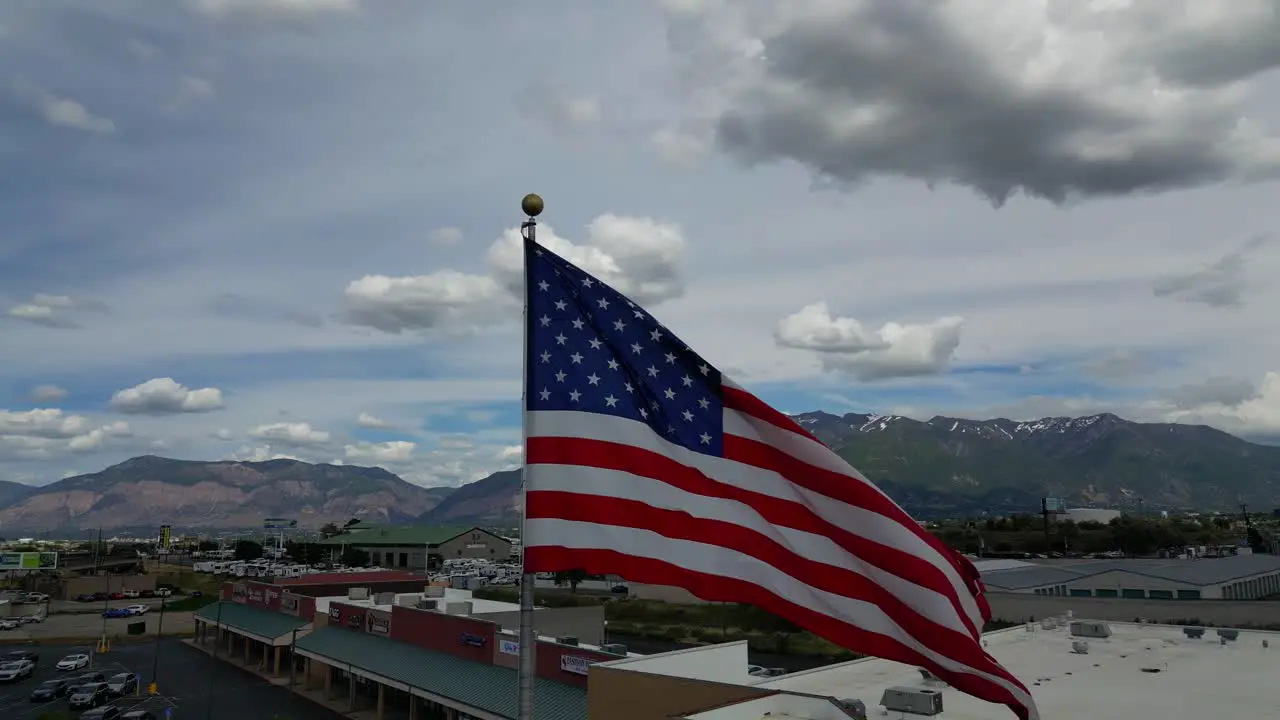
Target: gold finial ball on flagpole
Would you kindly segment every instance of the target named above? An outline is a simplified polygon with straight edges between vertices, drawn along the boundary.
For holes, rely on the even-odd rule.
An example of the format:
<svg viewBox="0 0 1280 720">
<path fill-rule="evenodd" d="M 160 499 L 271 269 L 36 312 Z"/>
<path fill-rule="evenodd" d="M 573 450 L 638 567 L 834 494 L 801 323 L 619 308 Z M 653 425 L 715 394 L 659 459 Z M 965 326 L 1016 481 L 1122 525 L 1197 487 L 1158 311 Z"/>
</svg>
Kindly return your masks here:
<svg viewBox="0 0 1280 720">
<path fill-rule="evenodd" d="M 532 193 L 525 195 L 521 202 L 522 211 L 529 217 L 536 217 L 542 213 L 544 208 L 544 202 L 541 196 Z"/>
</svg>

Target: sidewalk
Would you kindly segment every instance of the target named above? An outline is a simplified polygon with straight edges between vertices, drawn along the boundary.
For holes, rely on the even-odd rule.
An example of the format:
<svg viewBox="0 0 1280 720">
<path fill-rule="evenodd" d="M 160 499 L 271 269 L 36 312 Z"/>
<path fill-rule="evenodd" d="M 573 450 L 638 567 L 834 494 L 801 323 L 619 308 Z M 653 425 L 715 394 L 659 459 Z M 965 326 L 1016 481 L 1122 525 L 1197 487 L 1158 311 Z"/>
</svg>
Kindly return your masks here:
<svg viewBox="0 0 1280 720">
<path fill-rule="evenodd" d="M 253 662 L 246 664 L 238 657 L 229 656 L 220 652 L 216 657 L 221 661 L 252 674 L 271 684 L 290 689 L 297 695 L 325 708 L 354 720 L 376 720 L 376 710 L 366 709 L 353 712 L 348 711 L 348 701 L 344 698 L 333 700 L 327 700 L 323 689 L 304 690 L 301 675 L 295 679 L 297 684 L 290 688 L 290 680 L 287 674 L 278 677 L 259 669 L 259 665 Z M 192 639 L 184 639 L 182 643 L 213 657 L 212 646 L 198 644 Z"/>
</svg>

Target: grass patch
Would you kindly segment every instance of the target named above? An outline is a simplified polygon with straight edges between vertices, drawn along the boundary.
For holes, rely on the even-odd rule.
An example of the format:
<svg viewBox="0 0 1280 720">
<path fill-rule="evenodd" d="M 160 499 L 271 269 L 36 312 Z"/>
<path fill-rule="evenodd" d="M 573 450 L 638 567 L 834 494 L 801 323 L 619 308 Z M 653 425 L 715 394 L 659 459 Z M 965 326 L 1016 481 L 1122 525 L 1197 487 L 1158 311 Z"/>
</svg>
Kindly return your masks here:
<svg viewBox="0 0 1280 720">
<path fill-rule="evenodd" d="M 206 594 L 199 596 L 183 596 L 176 599 L 169 599 L 164 604 L 164 612 L 178 612 L 197 611 L 211 604 L 218 602 L 219 598 L 214 594 Z M 159 612 L 159 607 L 155 607 L 152 612 Z"/>
</svg>

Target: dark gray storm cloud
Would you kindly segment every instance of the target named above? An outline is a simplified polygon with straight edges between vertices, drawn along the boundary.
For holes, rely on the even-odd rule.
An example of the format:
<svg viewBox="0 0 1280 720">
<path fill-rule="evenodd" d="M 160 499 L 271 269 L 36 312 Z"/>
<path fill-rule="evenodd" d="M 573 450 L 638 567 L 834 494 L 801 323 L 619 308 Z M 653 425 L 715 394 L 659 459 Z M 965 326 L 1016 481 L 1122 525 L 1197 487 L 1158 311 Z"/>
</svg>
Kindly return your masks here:
<svg viewBox="0 0 1280 720">
<path fill-rule="evenodd" d="M 800 0 L 775 10 L 715 17 L 712 11 L 674 14 L 673 45 L 689 62 L 687 77 L 716 145 L 748 163 L 797 161 L 823 180 L 852 185 L 876 177 L 899 177 L 971 187 L 997 204 L 1018 192 L 1059 202 L 1078 197 L 1121 195 L 1206 185 L 1229 179 L 1271 177 L 1280 172 L 1280 143 L 1242 120 L 1241 100 L 1229 86 L 1280 66 L 1280 4 L 1273 0 L 1242 0 L 1239 16 L 1207 17 L 1199 26 L 1174 9 L 1139 0 L 1128 8 L 1101 12 L 1054 3 L 1045 11 L 992 7 L 990 18 L 977 17 L 972 5 L 931 0 L 865 0 L 836 11 L 826 4 Z M 706 44 L 719 42 L 721 53 L 708 53 Z"/>
</svg>

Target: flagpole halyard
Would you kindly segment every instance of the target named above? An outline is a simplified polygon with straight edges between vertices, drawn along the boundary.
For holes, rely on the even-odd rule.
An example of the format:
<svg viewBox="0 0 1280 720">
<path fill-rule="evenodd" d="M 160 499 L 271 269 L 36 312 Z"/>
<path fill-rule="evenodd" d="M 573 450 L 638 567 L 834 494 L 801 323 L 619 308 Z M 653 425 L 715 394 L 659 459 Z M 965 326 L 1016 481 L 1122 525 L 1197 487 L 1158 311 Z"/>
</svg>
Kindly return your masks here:
<svg viewBox="0 0 1280 720">
<path fill-rule="evenodd" d="M 533 622 L 534 606 L 535 575 L 525 572 L 528 545 L 525 529 L 527 514 L 527 501 L 524 496 L 527 491 L 525 471 L 526 465 L 528 434 L 527 421 L 528 361 L 529 264 L 526 253 L 524 262 L 525 284 L 524 307 L 522 317 L 523 348 L 522 353 L 522 457 L 521 466 L 522 516 L 520 536 L 522 571 L 520 583 L 519 611 L 518 720 L 533 720 L 536 638 Z M 530 193 L 521 200 L 521 208 L 527 218 L 521 225 L 522 236 L 529 243 L 535 243 L 537 219 L 544 209 L 544 202 L 539 195 Z"/>
</svg>

